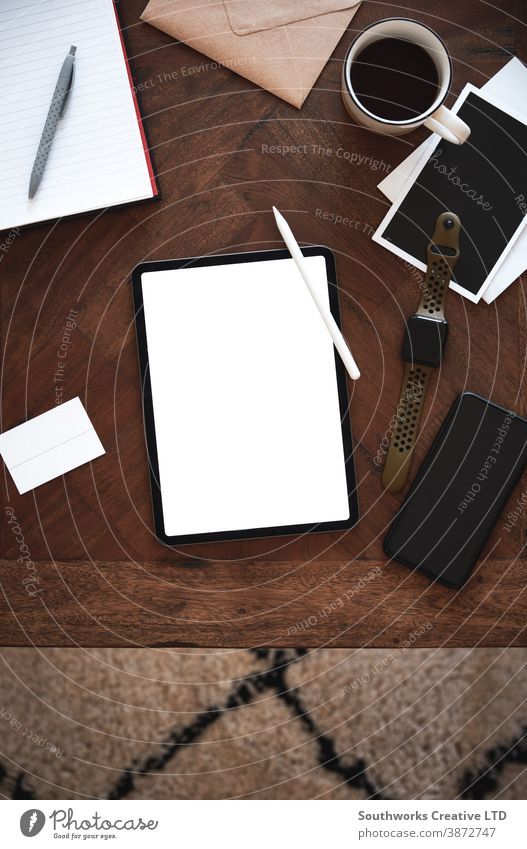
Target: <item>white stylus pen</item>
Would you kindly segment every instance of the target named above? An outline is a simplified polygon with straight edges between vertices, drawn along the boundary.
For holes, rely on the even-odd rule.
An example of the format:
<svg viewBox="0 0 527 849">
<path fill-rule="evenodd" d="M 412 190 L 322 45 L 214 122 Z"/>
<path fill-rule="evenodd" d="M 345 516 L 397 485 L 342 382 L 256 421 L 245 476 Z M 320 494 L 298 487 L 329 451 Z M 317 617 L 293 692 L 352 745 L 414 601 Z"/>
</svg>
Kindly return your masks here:
<svg viewBox="0 0 527 849">
<path fill-rule="evenodd" d="M 316 305 L 346 369 L 351 379 L 356 380 L 360 377 L 360 372 L 348 346 L 337 325 L 328 305 L 320 298 L 315 285 L 311 278 L 310 271 L 298 244 L 286 220 L 273 205 L 273 210 L 278 228 Z"/>
</svg>

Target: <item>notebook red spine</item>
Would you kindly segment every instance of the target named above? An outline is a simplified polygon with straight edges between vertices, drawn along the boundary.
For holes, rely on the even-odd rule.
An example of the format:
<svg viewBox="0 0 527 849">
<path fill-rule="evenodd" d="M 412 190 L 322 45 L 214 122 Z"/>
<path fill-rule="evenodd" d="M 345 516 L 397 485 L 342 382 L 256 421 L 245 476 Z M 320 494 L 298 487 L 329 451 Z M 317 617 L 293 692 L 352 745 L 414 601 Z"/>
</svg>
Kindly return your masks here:
<svg viewBox="0 0 527 849">
<path fill-rule="evenodd" d="M 116 4 L 116 0 L 113 0 L 113 6 L 121 45 L 129 82 L 142 142 L 145 157 L 152 187 L 153 196 L 157 196 L 159 192 L 155 176 L 152 162 L 137 98 L 134 86 L 128 57 L 122 31 Z"/>
</svg>

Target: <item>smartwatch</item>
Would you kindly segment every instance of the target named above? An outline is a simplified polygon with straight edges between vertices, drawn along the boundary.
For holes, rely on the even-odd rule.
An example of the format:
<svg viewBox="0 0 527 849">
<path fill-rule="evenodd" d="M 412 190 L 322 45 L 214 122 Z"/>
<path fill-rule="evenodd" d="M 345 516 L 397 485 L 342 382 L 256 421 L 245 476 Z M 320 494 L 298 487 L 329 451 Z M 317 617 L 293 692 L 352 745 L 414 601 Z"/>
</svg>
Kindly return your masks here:
<svg viewBox="0 0 527 849">
<path fill-rule="evenodd" d="M 452 212 L 445 212 L 438 217 L 432 238 L 427 247 L 427 269 L 422 289 L 422 296 L 416 313 L 407 319 L 402 355 L 405 366 L 402 389 L 394 420 L 395 424 L 385 462 L 382 481 L 384 487 L 391 492 L 399 492 L 406 482 L 415 445 L 430 373 L 441 364 L 448 335 L 448 325 L 444 313 L 445 300 L 455 264 L 459 257 L 460 219 Z"/>
</svg>

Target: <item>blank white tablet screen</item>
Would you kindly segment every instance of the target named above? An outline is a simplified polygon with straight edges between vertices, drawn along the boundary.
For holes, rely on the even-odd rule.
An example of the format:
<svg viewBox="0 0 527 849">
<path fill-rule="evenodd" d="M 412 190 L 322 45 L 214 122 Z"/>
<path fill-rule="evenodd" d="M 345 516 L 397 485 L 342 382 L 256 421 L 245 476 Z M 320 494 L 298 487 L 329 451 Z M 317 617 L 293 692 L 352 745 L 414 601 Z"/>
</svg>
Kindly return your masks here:
<svg viewBox="0 0 527 849">
<path fill-rule="evenodd" d="M 143 301 L 165 533 L 170 536 L 310 524 L 349 519 L 349 506 L 333 344 L 292 258 L 142 273 Z M 321 292 L 329 300 L 324 256 L 307 257 Z"/>
</svg>

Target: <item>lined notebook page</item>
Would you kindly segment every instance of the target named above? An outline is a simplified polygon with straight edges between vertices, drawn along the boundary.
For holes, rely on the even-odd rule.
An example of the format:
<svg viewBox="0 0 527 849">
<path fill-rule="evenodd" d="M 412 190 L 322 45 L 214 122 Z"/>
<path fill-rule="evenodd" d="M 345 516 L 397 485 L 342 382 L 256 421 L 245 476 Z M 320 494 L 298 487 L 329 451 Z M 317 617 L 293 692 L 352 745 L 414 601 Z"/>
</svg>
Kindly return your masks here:
<svg viewBox="0 0 527 849">
<path fill-rule="evenodd" d="M 129 81 L 112 0 L 5 0 L 0 5 L 0 76 L 2 96 L 0 100 L 0 230 L 30 223 L 146 198 L 154 194 Z M 59 123 L 42 181 L 36 195 L 31 201 L 27 198 L 30 175 L 61 65 L 72 44 L 77 46 L 74 87 L 64 116 Z"/>
</svg>

